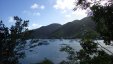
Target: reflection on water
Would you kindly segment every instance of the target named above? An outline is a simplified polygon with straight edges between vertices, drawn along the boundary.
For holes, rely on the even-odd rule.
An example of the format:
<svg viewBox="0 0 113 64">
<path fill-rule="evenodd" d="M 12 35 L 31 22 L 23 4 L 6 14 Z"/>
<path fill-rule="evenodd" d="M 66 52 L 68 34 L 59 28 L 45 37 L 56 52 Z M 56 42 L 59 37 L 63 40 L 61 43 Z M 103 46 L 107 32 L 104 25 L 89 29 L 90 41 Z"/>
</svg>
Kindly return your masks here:
<svg viewBox="0 0 113 64">
<path fill-rule="evenodd" d="M 20 63 L 25 64 L 29 64 L 43 62 L 45 59 L 46 58 L 53 62 L 55 64 L 57 64 L 64 60 L 67 60 L 67 56 L 68 56 L 66 52 L 62 52 L 61 49 L 62 47 L 66 46 L 70 46 L 75 49 L 72 50 L 79 51 L 81 48 L 80 44 L 79 46 L 79 41 L 72 39 L 67 40 L 69 39 L 30 39 L 32 40 L 27 40 L 26 43 L 22 44 L 20 44 L 17 46 L 16 46 L 15 50 L 18 51 L 18 55 L 20 55 L 19 62 Z M 75 52 L 70 52 L 73 53 Z"/>
<path fill-rule="evenodd" d="M 24 64 L 39 64 L 37 63 L 41 64 L 45 63 L 48 64 L 46 63 L 50 64 L 54 63 L 55 64 L 65 64 L 69 63 L 74 64 L 71 62 L 75 61 L 77 61 L 73 63 L 75 63 L 79 60 L 76 60 L 76 52 L 80 50 L 81 48 L 80 44 L 79 43 L 80 40 L 70 39 L 29 39 L 31 40 L 27 40 L 19 43 L 18 44 L 15 49 L 16 53 L 17 52 L 16 56 L 17 55 L 19 59 L 19 63 Z M 103 45 L 101 40 L 97 41 L 100 42 L 101 45 L 107 48 L 110 46 L 105 46 L 104 43 Z M 113 51 L 112 46 L 111 48 L 111 45 L 109 49 Z"/>
<path fill-rule="evenodd" d="M 42 61 L 35 64 L 55 64 L 53 62 L 46 58 Z"/>
</svg>

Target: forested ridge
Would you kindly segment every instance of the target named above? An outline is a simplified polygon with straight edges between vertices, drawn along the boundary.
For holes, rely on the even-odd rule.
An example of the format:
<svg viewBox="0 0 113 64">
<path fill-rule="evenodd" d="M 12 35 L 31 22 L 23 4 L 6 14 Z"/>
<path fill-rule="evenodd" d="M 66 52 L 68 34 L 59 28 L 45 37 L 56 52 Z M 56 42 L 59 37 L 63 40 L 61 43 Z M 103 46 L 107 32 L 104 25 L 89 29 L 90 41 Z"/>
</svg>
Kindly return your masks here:
<svg viewBox="0 0 113 64">
<path fill-rule="evenodd" d="M 18 54 L 17 51 L 14 50 L 15 48 L 18 44 L 19 43 L 25 44 L 25 41 L 28 39 L 33 39 L 31 40 L 38 38 L 75 38 L 80 38 L 80 41 L 79 41 L 82 48 L 78 51 L 75 51 L 74 48 L 73 48 L 69 46 L 62 47 L 60 51 L 65 52 L 68 54 L 67 61 L 64 61 L 64 60 L 59 64 L 113 64 L 113 52 L 112 52 L 104 47 L 100 45 L 100 44 L 98 41 L 98 37 L 102 39 L 104 44 L 107 45 L 111 45 L 113 40 L 113 1 L 111 0 L 109 0 L 105 1 L 105 4 L 102 4 L 104 0 L 76 0 L 75 3 L 75 8 L 72 10 L 76 11 L 78 9 L 90 10 L 88 12 L 88 16 L 90 17 L 87 17 L 81 20 L 77 20 L 67 23 L 63 25 L 57 24 L 51 24 L 47 26 L 44 26 L 34 30 L 28 30 L 28 26 L 29 20 L 23 20 L 17 16 L 14 16 L 15 24 L 10 27 L 6 27 L 2 20 L 0 22 L 0 64 L 18 64 L 18 58 L 19 58 L 21 54 Z M 44 60 L 46 61 L 42 61 L 41 63 L 38 64 L 53 64 L 53 62 L 47 59 Z M 102 49 L 97 46 L 100 46 L 105 49 L 105 50 Z M 105 51 L 106 49 L 110 54 L 106 53 Z"/>
</svg>

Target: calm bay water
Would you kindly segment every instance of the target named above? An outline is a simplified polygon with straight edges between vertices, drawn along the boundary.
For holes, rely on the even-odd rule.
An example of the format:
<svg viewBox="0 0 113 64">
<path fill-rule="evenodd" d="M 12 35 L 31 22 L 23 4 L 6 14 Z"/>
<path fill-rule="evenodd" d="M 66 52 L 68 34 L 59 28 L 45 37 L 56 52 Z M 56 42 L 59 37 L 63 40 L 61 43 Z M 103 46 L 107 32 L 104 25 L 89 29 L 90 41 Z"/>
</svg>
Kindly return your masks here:
<svg viewBox="0 0 113 64">
<path fill-rule="evenodd" d="M 79 40 L 71 39 L 41 39 L 39 40 L 27 40 L 26 44 L 25 42 L 24 45 L 24 46 L 20 44 L 20 45 L 17 46 L 15 50 L 17 50 L 19 54 L 20 53 L 24 53 L 23 57 L 19 59 L 19 63 L 24 64 L 31 64 L 38 63 L 44 60 L 45 58 L 50 60 L 56 64 L 60 63 L 62 60 L 67 60 L 67 58 L 65 58 L 69 55 L 65 52 L 61 52 L 60 49 L 64 46 L 68 46 L 72 47 L 75 51 L 79 51 L 81 48 L 80 43 L 79 45 Z M 102 42 L 101 40 L 100 42 Z M 103 46 L 105 46 L 104 44 Z"/>
</svg>

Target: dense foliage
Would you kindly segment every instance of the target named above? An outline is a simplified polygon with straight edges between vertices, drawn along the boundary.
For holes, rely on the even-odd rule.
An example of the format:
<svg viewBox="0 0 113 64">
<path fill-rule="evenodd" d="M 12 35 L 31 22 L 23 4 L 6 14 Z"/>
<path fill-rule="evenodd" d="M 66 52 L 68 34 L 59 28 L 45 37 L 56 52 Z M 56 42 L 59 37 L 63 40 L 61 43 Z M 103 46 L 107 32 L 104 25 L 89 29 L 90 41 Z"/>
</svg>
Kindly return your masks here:
<svg viewBox="0 0 113 64">
<path fill-rule="evenodd" d="M 110 45 L 112 40 L 113 40 L 113 1 L 112 0 L 76 0 L 75 5 L 77 6 L 74 9 L 76 11 L 76 9 L 81 8 L 82 9 L 88 10 L 89 13 L 88 13 L 88 16 L 91 16 L 96 25 L 96 32 L 86 31 L 84 32 L 83 38 L 81 39 L 80 44 L 82 48 L 80 51 L 77 52 L 74 52 L 73 48 L 71 48 L 69 46 L 67 46 L 65 48 L 62 48 L 63 51 L 67 52 L 69 55 L 68 57 L 69 57 L 69 61 L 63 61 L 63 62 L 61 62 L 61 64 L 113 64 L 113 53 L 109 50 L 101 46 L 98 41 L 95 41 L 91 38 L 94 37 L 96 35 L 96 33 L 100 34 L 100 37 L 104 40 L 104 42 L 106 45 Z M 108 54 L 107 52 L 111 53 L 111 55 Z M 74 52 L 72 55 L 70 52 Z M 105 50 L 101 49 L 104 48 Z M 101 46 L 101 48 L 98 47 Z M 107 52 L 104 51 L 106 50 Z M 70 58 L 72 59 L 70 60 Z M 73 58 L 73 57 L 75 57 Z M 72 61 L 73 60 L 73 61 Z"/>
<path fill-rule="evenodd" d="M 113 1 L 111 0 L 77 0 L 76 3 L 76 5 L 77 7 L 75 7 L 75 11 L 77 8 L 78 6 L 79 7 L 83 9 L 89 10 L 89 11 L 88 15 L 91 16 L 92 16 L 92 18 L 96 24 L 97 30 L 97 31 L 101 36 L 104 40 L 105 44 L 109 45 L 113 39 Z"/>
<path fill-rule="evenodd" d="M 13 26 L 10 27 L 12 28 L 5 27 L 5 26 L 1 20 L 0 25 L 0 64 L 16 64 L 17 62 L 18 61 L 16 56 L 15 55 L 16 53 L 14 51 L 15 46 L 19 40 L 23 40 L 24 38 L 24 33 L 22 33 L 29 29 L 25 28 L 28 26 L 28 22 L 30 21 L 26 20 L 28 21 L 23 21 L 22 23 L 22 19 L 17 16 L 14 16 L 14 20 L 16 20 L 15 25 Z"/>
<path fill-rule="evenodd" d="M 96 31 L 99 35 L 100 33 L 101 38 L 103 39 L 105 44 L 108 45 L 110 45 L 112 40 L 113 40 L 113 1 L 111 0 L 77 0 L 76 2 L 76 6 L 74 10 L 76 10 L 78 7 L 84 9 L 88 10 L 89 14 L 88 12 L 88 15 L 91 16 L 96 25 Z M 99 45 L 102 46 L 98 43 L 100 42 L 96 42 L 90 37 L 95 36 L 89 33 L 91 32 L 87 33 L 86 31 L 86 33 L 81 40 L 81 45 L 83 49 L 82 49 L 78 52 L 77 53 L 77 59 L 80 60 L 80 64 L 113 64 L 113 53 L 105 48 L 103 47 L 105 49 L 109 52 L 111 53 L 111 55 L 107 54 L 103 49 L 99 49 L 98 47 Z"/>
</svg>

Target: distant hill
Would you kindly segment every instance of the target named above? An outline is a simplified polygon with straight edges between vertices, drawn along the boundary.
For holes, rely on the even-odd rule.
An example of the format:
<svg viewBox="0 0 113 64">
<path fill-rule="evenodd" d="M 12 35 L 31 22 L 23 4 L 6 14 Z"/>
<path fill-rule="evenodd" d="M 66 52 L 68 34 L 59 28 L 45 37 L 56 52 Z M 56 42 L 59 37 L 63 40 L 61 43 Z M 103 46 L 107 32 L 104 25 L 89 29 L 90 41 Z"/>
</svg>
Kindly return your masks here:
<svg viewBox="0 0 113 64">
<path fill-rule="evenodd" d="M 55 31 L 51 34 L 51 37 L 58 38 L 79 38 L 83 36 L 81 35 L 85 32 L 83 31 L 90 30 L 95 30 L 95 24 L 91 19 L 91 17 L 87 17 L 81 20 L 75 20 L 71 22 L 69 22 L 65 24 L 61 27 Z"/>
<path fill-rule="evenodd" d="M 87 18 L 83 18 L 82 20 L 75 20 L 71 22 L 65 23 L 67 24 L 61 25 L 56 23 L 48 25 L 49 26 L 44 26 L 37 29 L 33 30 L 32 31 L 31 37 L 34 38 L 79 38 L 83 36 L 81 35 L 85 32 L 83 31 L 90 30 L 94 31 L 95 29 L 95 24 L 91 19 L 91 17 L 85 17 Z"/>
<path fill-rule="evenodd" d="M 58 29 L 63 25 L 60 24 L 55 23 L 45 26 L 43 26 L 37 29 L 35 29 L 33 30 L 31 35 L 33 39 L 34 38 L 49 38 L 49 35 L 53 32 Z"/>
</svg>

